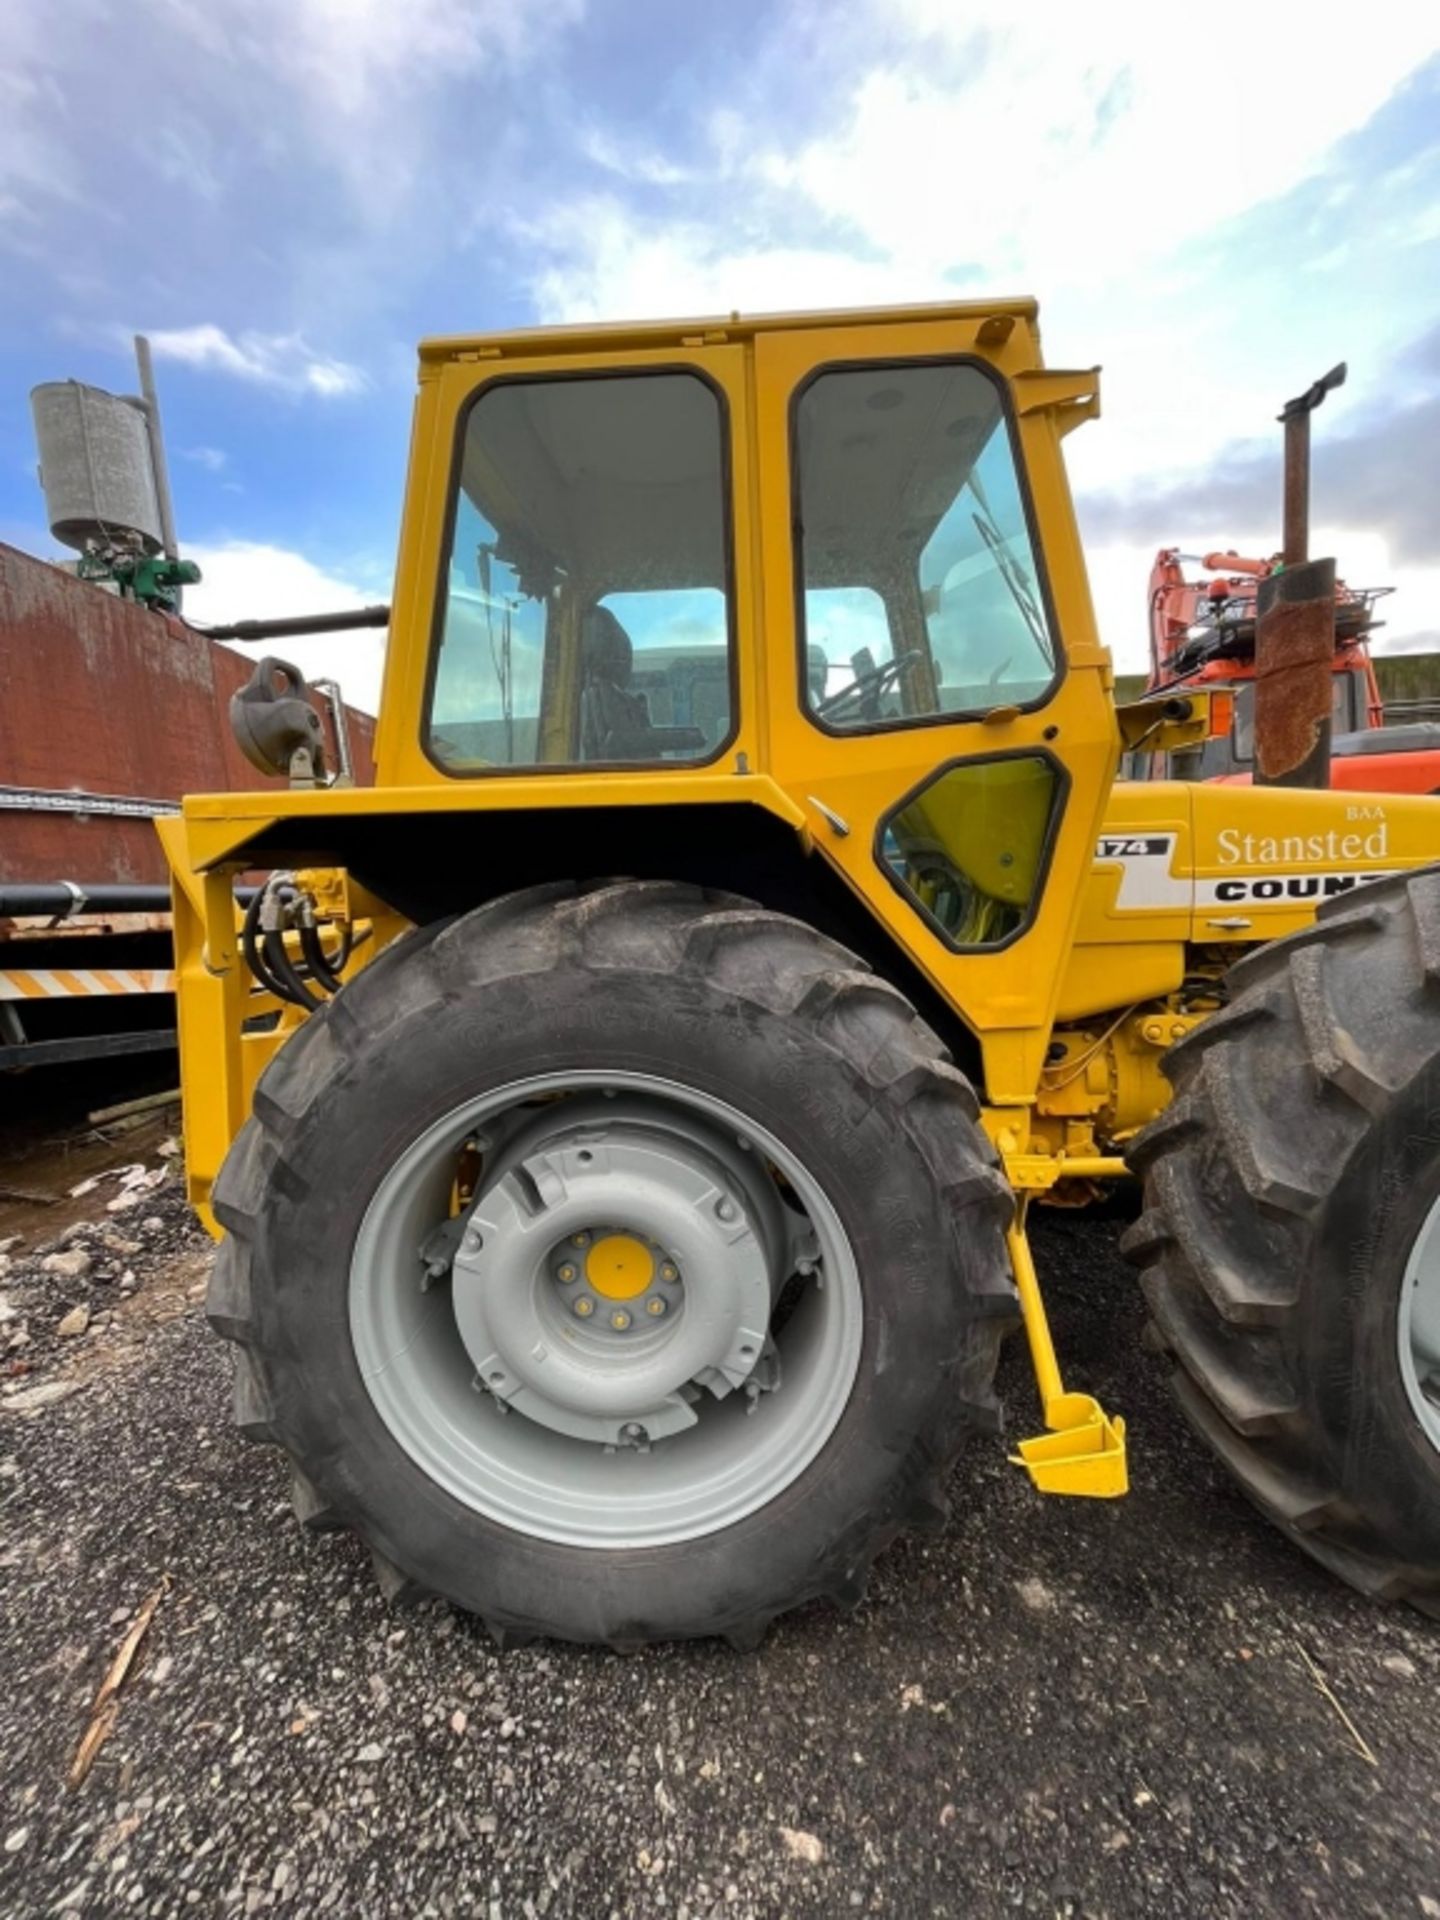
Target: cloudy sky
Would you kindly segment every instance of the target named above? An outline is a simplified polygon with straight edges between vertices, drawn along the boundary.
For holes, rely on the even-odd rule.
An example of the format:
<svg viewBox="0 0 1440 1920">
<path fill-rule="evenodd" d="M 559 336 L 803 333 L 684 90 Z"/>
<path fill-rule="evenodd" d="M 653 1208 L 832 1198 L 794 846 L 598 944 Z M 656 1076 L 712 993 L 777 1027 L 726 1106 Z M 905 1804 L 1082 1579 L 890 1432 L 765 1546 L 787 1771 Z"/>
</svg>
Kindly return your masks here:
<svg viewBox="0 0 1440 1920">
<path fill-rule="evenodd" d="M 644 0 L 91 0 L 0 0 L 0 539 L 51 552 L 35 477 L 27 389 L 66 375 L 125 390 L 131 333 L 149 331 L 157 359 L 182 539 L 207 572 L 187 608 L 198 619 L 320 609 L 388 594 L 407 442 L 415 341 L 422 335 L 554 321 L 1035 292 L 1051 364 L 1105 365 L 1105 418 L 1068 442 L 1102 629 L 1123 668 L 1143 661 L 1146 574 L 1156 546 L 1277 545 L 1279 403 L 1343 357 L 1352 374 L 1316 422 L 1316 551 L 1334 551 L 1352 584 L 1393 584 L 1386 646 L 1440 645 L 1440 13 L 1409 0 L 1371 0 L 1361 11 L 1208 0 L 1205 7 L 1045 0 L 1014 13 L 961 0 L 738 0 L 710 9 Z M 323 643 L 312 660 L 373 697 L 379 641 L 363 636 Z"/>
</svg>

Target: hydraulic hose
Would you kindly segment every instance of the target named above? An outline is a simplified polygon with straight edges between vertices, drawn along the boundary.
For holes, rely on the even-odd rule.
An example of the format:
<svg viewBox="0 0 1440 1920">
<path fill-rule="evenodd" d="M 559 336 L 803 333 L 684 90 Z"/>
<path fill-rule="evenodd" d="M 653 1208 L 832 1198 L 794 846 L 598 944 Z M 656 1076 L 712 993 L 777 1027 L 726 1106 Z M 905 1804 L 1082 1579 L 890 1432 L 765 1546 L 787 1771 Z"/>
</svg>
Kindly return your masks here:
<svg viewBox="0 0 1440 1920">
<path fill-rule="evenodd" d="M 262 924 L 262 917 L 271 889 L 268 885 L 257 891 L 247 906 L 242 925 L 242 951 L 252 975 L 263 988 L 282 1000 L 314 1011 L 322 1003 L 312 995 L 285 950 L 283 929 L 265 929 Z"/>
<path fill-rule="evenodd" d="M 247 965 L 252 975 L 261 986 L 272 992 L 278 992 L 276 984 L 270 977 L 259 948 L 258 930 L 261 890 L 257 891 L 247 906 L 242 925 L 242 948 Z"/>
<path fill-rule="evenodd" d="M 345 955 L 341 954 L 333 964 L 325 954 L 317 928 L 312 919 L 302 922 L 300 929 L 300 943 L 309 976 L 323 991 L 332 994 L 338 991 L 341 984 L 338 968 L 343 967 Z"/>
<path fill-rule="evenodd" d="M 323 1004 L 322 1000 L 314 995 L 301 977 L 286 951 L 283 931 L 267 930 L 263 935 L 262 946 L 267 970 L 275 982 L 282 983 L 278 990 L 281 997 L 312 1011 L 318 1010 Z"/>
<path fill-rule="evenodd" d="M 342 924 L 334 955 L 326 953 L 311 897 L 302 891 L 289 874 L 276 874 L 249 899 L 241 926 L 242 951 L 251 974 L 263 988 L 279 998 L 313 1012 L 325 1003 L 311 989 L 317 987 L 322 995 L 334 995 L 342 984 L 342 975 L 356 944 L 353 928 Z M 287 930 L 297 933 L 301 952 L 299 965 L 285 946 Z"/>
</svg>

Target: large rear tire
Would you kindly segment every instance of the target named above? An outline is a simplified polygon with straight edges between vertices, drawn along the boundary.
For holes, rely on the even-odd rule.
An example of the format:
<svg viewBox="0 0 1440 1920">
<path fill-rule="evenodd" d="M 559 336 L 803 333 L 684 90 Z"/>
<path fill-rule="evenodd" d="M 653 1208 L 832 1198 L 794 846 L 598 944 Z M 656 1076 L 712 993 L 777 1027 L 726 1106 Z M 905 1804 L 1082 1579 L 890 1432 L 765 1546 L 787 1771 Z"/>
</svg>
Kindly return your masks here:
<svg viewBox="0 0 1440 1920">
<path fill-rule="evenodd" d="M 1143 1283 L 1157 1343 L 1174 1357 L 1174 1387 L 1190 1420 L 1255 1503 L 1298 1545 L 1357 1589 L 1380 1599 L 1406 1598 L 1430 1613 L 1440 1608 L 1440 871 L 1432 869 L 1369 886 L 1322 910 L 1313 928 L 1257 952 L 1231 970 L 1231 1002 L 1170 1051 L 1164 1068 L 1176 1087 L 1173 1105 L 1135 1142 L 1130 1161 L 1144 1175 L 1146 1210 L 1126 1238 L 1126 1251 L 1147 1268 Z"/>
<path fill-rule="evenodd" d="M 538 1635 L 622 1646 L 716 1633 L 749 1645 L 774 1616 L 815 1596 L 853 1605 L 874 1557 L 902 1527 L 944 1517 L 944 1482 L 967 1429 L 999 1423 L 991 1384 L 1000 1337 L 1015 1314 L 1002 1237 L 1011 1202 L 966 1083 L 904 998 L 812 928 L 746 903 L 663 882 L 520 893 L 398 943 L 289 1040 L 267 1070 L 214 1192 L 223 1241 L 208 1306 L 213 1326 L 236 1345 L 236 1413 L 241 1428 L 292 1456 L 299 1514 L 313 1526 L 353 1526 L 371 1545 L 386 1588 L 435 1592 L 482 1616 L 502 1641 Z M 466 1140 L 481 1143 L 474 1209 L 447 1227 L 453 1180 Z"/>
</svg>

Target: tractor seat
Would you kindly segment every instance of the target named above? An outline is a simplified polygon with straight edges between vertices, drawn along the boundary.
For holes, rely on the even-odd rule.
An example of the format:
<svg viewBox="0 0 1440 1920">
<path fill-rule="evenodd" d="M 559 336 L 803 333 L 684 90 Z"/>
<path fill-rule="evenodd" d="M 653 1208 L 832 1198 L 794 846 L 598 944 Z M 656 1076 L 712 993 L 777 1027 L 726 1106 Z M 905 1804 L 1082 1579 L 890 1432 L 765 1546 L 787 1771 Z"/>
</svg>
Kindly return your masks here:
<svg viewBox="0 0 1440 1920">
<path fill-rule="evenodd" d="M 582 626 L 581 759 L 588 762 L 653 761 L 668 753 L 702 751 L 706 745 L 704 732 L 698 727 L 658 727 L 653 724 L 645 695 L 630 688 L 633 675 L 633 642 L 611 609 L 596 605 L 585 617 Z"/>
</svg>

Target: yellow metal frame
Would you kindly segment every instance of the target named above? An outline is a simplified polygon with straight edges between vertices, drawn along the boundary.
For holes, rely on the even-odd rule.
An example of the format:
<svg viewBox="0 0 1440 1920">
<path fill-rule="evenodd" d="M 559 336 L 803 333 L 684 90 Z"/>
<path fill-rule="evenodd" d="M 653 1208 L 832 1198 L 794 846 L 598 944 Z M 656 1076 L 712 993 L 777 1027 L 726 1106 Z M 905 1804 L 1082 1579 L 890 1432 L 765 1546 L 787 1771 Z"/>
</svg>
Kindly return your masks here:
<svg viewBox="0 0 1440 1920">
<path fill-rule="evenodd" d="M 976 1037 L 983 1067 L 985 1118 L 1023 1202 L 1009 1247 L 1049 1432 L 1019 1449 L 1037 1486 L 1103 1495 L 1124 1489 L 1123 1425 L 1062 1384 L 1025 1235 L 1024 1206 L 1035 1192 L 1057 1197 L 1124 1171 L 1114 1149 L 1166 1098 L 1157 1063 L 1167 1035 L 1198 1017 L 1184 997 L 1193 961 L 1303 926 L 1335 877 L 1419 864 L 1438 852 L 1432 800 L 1114 783 L 1121 744 L 1109 657 L 1098 640 L 1061 450 L 1064 435 L 1099 412 L 1098 374 L 1043 367 L 1034 301 L 1024 300 L 572 329 L 428 341 L 422 348 L 411 458 L 376 745 L 376 787 L 199 795 L 159 826 L 174 877 L 176 960 L 191 1193 L 208 1220 L 212 1180 L 248 1109 L 256 1076 L 299 1016 L 287 1012 L 269 1032 L 246 1031 L 247 1019 L 276 1005 L 256 996 L 236 947 L 235 875 L 276 862 L 257 842 L 325 859 L 327 831 L 370 820 L 407 821 L 419 849 L 441 814 L 566 813 L 591 806 L 643 810 L 753 806 L 793 835 L 798 849 L 825 862 Z M 737 731 L 721 762 L 708 766 L 448 776 L 423 751 L 422 718 L 460 420 L 478 391 L 497 376 L 693 367 L 723 392 L 729 411 Z M 802 707 L 792 542 L 790 407 L 803 382 L 827 364 L 963 357 L 983 359 L 1006 390 L 1065 670 L 1045 704 L 840 737 L 815 726 Z M 939 764 L 1023 752 L 1048 754 L 1066 769 L 1068 786 L 1034 915 L 1003 951 L 957 951 L 885 875 L 876 856 L 879 822 Z M 391 904 L 351 885 L 347 910 L 370 920 L 374 938 L 353 964 L 364 964 L 407 924 Z"/>
</svg>

